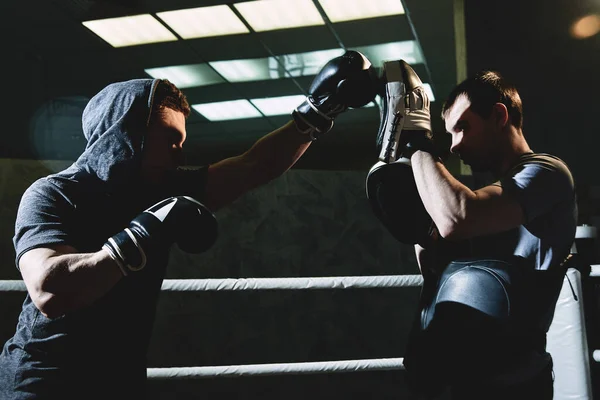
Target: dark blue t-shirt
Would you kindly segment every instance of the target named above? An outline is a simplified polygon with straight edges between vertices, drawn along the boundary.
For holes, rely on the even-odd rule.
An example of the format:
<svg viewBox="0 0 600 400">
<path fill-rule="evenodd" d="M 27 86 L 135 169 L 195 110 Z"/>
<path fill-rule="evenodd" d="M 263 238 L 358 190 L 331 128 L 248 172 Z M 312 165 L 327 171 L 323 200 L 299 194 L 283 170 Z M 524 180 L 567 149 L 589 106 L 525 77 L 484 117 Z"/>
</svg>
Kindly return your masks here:
<svg viewBox="0 0 600 400">
<path fill-rule="evenodd" d="M 37 309 L 28 294 L 24 302 L 15 334 L 5 345 L 0 358 L 0 396 L 1 400 L 20 399 L 43 399 L 140 398 L 146 379 L 146 355 L 154 319 L 157 300 L 168 261 L 168 248 L 154 253 L 143 270 L 119 281 L 110 291 L 90 306 L 54 319 L 48 319 Z M 124 228 L 138 214 L 161 199 L 175 195 L 187 195 L 203 201 L 207 167 L 195 170 L 180 170 L 169 180 L 170 184 L 159 190 L 141 187 L 116 195 L 111 195 L 99 190 L 100 185 L 87 175 L 67 177 L 53 176 L 40 179 L 30 186 L 23 195 L 18 211 L 14 241 L 18 261 L 22 254 L 31 249 L 58 244 L 70 245 L 82 253 L 99 251 L 108 238 Z"/>
</svg>

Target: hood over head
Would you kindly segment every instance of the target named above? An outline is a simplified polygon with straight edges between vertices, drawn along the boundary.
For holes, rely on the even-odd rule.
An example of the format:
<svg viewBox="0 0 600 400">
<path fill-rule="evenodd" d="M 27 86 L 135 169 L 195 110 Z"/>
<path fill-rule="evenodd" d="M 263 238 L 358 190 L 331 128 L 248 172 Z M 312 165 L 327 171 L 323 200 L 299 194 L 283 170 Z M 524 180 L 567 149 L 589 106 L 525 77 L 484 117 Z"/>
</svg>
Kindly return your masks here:
<svg viewBox="0 0 600 400">
<path fill-rule="evenodd" d="M 111 189 L 117 189 L 138 181 L 140 177 L 141 159 L 145 135 L 149 122 L 156 88 L 159 80 L 155 79 L 135 79 L 127 81 L 114 83 L 107 86 L 94 96 L 88 103 L 83 112 L 82 119 L 83 134 L 88 141 L 84 151 L 69 170 L 75 169 L 79 172 L 83 171 L 106 183 Z"/>
</svg>

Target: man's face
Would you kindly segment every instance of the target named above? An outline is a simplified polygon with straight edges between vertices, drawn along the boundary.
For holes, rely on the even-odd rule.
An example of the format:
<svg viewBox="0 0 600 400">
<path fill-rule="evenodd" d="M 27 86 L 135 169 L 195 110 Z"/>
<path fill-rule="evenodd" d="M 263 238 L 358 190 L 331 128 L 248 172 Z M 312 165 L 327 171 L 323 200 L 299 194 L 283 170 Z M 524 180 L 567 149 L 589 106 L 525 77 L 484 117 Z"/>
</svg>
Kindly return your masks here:
<svg viewBox="0 0 600 400">
<path fill-rule="evenodd" d="M 475 171 L 486 171 L 492 169 L 497 159 L 497 153 L 499 148 L 496 141 L 498 135 L 494 135 L 494 127 L 491 119 L 485 119 L 470 110 L 471 103 L 466 95 L 460 95 L 448 110 L 445 115 L 445 125 L 446 129 L 451 135 L 452 139 L 451 152 L 457 154 L 465 164 L 469 165 Z"/>
<path fill-rule="evenodd" d="M 185 118 L 184 113 L 168 108 L 162 108 L 153 115 L 145 138 L 142 159 L 142 175 L 144 180 L 156 183 L 160 183 L 164 178 L 166 172 L 174 169 L 183 164 L 183 157 L 182 146 L 186 139 Z"/>
</svg>

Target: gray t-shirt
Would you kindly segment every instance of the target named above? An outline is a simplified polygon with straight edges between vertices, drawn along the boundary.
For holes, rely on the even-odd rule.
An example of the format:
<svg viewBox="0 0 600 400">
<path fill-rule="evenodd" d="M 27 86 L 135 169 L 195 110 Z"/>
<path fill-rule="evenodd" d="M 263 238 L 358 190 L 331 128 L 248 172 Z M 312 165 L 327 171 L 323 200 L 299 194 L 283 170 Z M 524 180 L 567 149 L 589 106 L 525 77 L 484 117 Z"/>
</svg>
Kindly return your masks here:
<svg viewBox="0 0 600 400">
<path fill-rule="evenodd" d="M 573 178 L 566 164 L 555 156 L 544 154 L 524 154 L 504 177 L 494 184 L 503 188 L 504 192 L 518 201 L 525 215 L 525 223 L 519 227 L 503 232 L 480 237 L 470 240 L 470 252 L 472 257 L 488 257 L 506 259 L 516 255 L 524 259 L 537 270 L 546 270 L 554 268 L 562 263 L 569 254 L 574 239 L 577 223 L 577 208 Z"/>
<path fill-rule="evenodd" d="M 4 400 L 33 398 L 34 394 L 53 399 L 138 398 L 142 395 L 146 378 L 146 353 L 154 320 L 156 304 L 168 261 L 168 249 L 155 251 L 144 270 L 118 282 L 109 292 L 90 306 L 54 319 L 45 318 L 27 295 L 21 311 L 15 335 L 7 341 L 0 356 L 0 398 Z M 14 241 L 18 261 L 22 254 L 31 249 L 57 244 L 73 245 L 81 253 L 98 251 L 109 237 L 126 227 L 131 219 L 159 200 L 174 195 L 189 195 L 202 201 L 204 194 L 206 167 L 195 170 L 180 170 L 170 181 L 169 185 L 159 190 L 139 187 L 118 195 L 110 195 L 100 190 L 101 185 L 85 174 L 68 177 L 57 175 L 40 179 L 31 185 L 23 195 L 18 211 Z"/>
<path fill-rule="evenodd" d="M 562 282 L 561 265 L 569 254 L 574 240 L 577 223 L 577 205 L 573 178 L 566 164 L 557 157 L 546 154 L 524 154 L 512 168 L 494 185 L 501 186 L 504 192 L 518 201 L 525 215 L 525 224 L 507 231 L 468 240 L 468 257 L 479 258 L 494 258 L 502 260 L 518 260 L 518 266 L 531 269 L 530 282 L 527 287 L 530 292 L 524 295 L 529 309 L 524 314 L 531 326 L 525 334 L 532 334 L 531 329 L 535 328 L 538 335 L 547 331 L 551 322 Z M 508 383 L 534 376 L 549 364 L 551 357 L 543 348 L 544 342 L 540 342 L 532 348 L 526 347 L 527 354 L 520 354 L 521 359 L 513 359 L 516 364 L 494 378 L 498 382 Z M 508 346 L 507 355 L 513 348 L 515 343 L 503 343 Z M 543 341 L 543 335 L 538 338 Z"/>
</svg>

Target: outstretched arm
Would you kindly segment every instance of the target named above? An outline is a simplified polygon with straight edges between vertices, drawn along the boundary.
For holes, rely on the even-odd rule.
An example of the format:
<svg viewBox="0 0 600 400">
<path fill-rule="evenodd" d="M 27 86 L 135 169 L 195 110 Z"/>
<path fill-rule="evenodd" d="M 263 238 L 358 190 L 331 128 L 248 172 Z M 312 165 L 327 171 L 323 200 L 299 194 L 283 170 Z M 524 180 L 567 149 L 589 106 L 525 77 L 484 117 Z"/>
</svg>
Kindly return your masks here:
<svg viewBox="0 0 600 400">
<path fill-rule="evenodd" d="M 225 159 L 209 166 L 207 175 L 205 204 L 212 210 L 216 210 L 230 203 L 248 191 L 254 188 L 264 184 L 281 175 L 293 166 L 309 147 L 311 143 L 310 136 L 299 132 L 294 122 L 291 122 L 259 139 L 250 149 L 241 155 Z"/>
<path fill-rule="evenodd" d="M 294 165 L 310 145 L 311 140 L 316 139 L 330 130 L 337 115 L 345 111 L 350 107 L 362 107 L 374 99 L 376 92 L 376 76 L 369 60 L 357 51 L 348 51 L 343 55 L 330 60 L 319 72 L 312 83 L 307 97 L 292 113 L 293 121 L 258 140 L 248 151 L 239 156 L 226 159 L 209 166 L 208 170 L 205 193 L 205 203 L 212 210 L 216 210 L 230 203 L 248 191 L 281 175 Z"/>
</svg>

